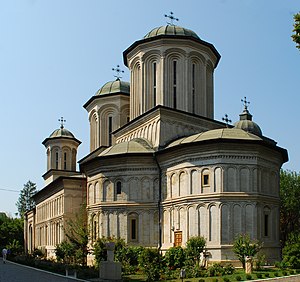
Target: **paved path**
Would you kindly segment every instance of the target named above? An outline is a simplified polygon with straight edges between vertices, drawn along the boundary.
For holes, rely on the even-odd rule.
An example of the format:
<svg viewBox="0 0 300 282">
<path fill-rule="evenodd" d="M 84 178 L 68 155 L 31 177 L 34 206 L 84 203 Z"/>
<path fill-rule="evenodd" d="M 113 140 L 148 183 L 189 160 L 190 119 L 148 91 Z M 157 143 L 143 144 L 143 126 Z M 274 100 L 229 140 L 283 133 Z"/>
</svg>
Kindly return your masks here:
<svg viewBox="0 0 300 282">
<path fill-rule="evenodd" d="M 84 280 L 76 279 L 68 277 L 65 277 L 61 275 L 52 274 L 52 273 L 40 270 L 30 267 L 21 265 L 8 261 L 4 265 L 1 257 L 0 262 L 0 282 L 67 282 L 86 281 Z"/>
</svg>

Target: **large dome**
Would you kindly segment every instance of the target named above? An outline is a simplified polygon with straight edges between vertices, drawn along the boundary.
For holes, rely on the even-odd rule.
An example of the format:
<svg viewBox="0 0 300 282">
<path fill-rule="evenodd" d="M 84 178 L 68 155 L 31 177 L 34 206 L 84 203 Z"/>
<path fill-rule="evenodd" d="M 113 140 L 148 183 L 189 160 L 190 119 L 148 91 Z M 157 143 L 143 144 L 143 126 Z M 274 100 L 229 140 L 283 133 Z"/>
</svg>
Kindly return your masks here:
<svg viewBox="0 0 300 282">
<path fill-rule="evenodd" d="M 193 37 L 197 39 L 200 39 L 196 33 L 191 30 L 179 26 L 173 25 L 165 25 L 167 26 L 163 26 L 157 27 L 153 29 L 148 33 L 144 36 L 144 39 L 158 36 L 162 35 L 166 35 L 181 36 Z"/>
<path fill-rule="evenodd" d="M 108 82 L 101 87 L 96 93 L 95 95 L 101 95 L 117 93 L 121 93 L 130 94 L 130 84 L 127 82 L 119 80 L 121 79 L 116 79 L 118 80 Z"/>
</svg>

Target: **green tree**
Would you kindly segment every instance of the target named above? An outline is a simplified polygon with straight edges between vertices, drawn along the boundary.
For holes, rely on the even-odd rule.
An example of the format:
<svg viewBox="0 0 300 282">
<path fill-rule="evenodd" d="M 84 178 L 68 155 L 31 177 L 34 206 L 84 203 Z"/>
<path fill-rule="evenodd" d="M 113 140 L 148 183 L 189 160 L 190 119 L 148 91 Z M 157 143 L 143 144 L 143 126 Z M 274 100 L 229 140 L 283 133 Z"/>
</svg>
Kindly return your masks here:
<svg viewBox="0 0 300 282">
<path fill-rule="evenodd" d="M 300 267 L 300 234 L 298 233 L 291 233 L 288 237 L 288 238 L 284 247 L 282 251 L 283 259 L 282 264 L 287 266 L 287 267 L 295 269 L 299 269 Z"/>
<path fill-rule="evenodd" d="M 284 246 L 285 242 L 290 234 L 300 229 L 300 208 L 299 210 L 300 202 L 300 174 L 291 171 L 285 170 L 281 170 L 280 175 L 280 197 L 281 201 L 280 212 L 280 228 L 282 245 Z"/>
<path fill-rule="evenodd" d="M 32 182 L 29 180 L 24 186 L 20 193 L 18 200 L 16 204 L 20 216 L 23 217 L 23 216 L 25 212 L 30 210 L 35 207 L 35 203 L 32 197 L 37 191 L 37 189 L 36 184 Z"/>
<path fill-rule="evenodd" d="M 86 260 L 88 252 L 87 243 L 88 245 L 88 238 L 89 232 L 87 222 L 87 217 L 86 206 L 82 205 L 78 213 L 75 214 L 74 218 L 69 219 L 66 224 L 65 229 L 65 234 L 70 244 L 74 249 L 74 261 L 78 264 L 82 265 L 86 265 Z"/>
<path fill-rule="evenodd" d="M 199 265 L 201 252 L 203 252 L 203 250 L 206 244 L 206 241 L 204 237 L 200 236 L 195 236 L 197 237 L 192 237 L 187 241 L 186 246 L 186 254 L 189 259 L 195 261 L 197 265 Z"/>
<path fill-rule="evenodd" d="M 300 51 L 300 12 L 294 15 L 294 26 L 293 24 L 294 28 L 293 30 L 294 34 L 292 36 L 293 41 L 297 44 L 296 46 Z"/>
<path fill-rule="evenodd" d="M 247 234 L 239 234 L 236 238 L 233 244 L 233 252 L 235 253 L 242 264 L 242 265 L 245 270 L 245 258 L 246 256 L 253 257 L 259 252 L 262 246 L 262 245 L 259 241 L 255 240 L 251 240 L 249 235 Z"/>
<path fill-rule="evenodd" d="M 170 268 L 171 269 L 181 268 L 183 267 L 185 262 L 186 256 L 185 250 L 179 246 L 175 246 L 177 247 L 172 247 L 167 250 L 165 254 L 164 259 L 166 266 Z"/>
<path fill-rule="evenodd" d="M 8 217 L 3 213 L 1 213 L 0 218 L 0 250 L 4 247 L 11 249 L 13 255 L 17 254 L 23 251 L 24 241 L 24 229 L 23 220 L 20 218 L 14 218 Z"/>
<path fill-rule="evenodd" d="M 156 249 L 144 248 L 138 258 L 140 268 L 143 272 L 146 277 L 146 281 L 158 281 L 160 277 L 160 274 L 163 268 L 162 263 L 162 257 L 158 249 Z"/>
</svg>

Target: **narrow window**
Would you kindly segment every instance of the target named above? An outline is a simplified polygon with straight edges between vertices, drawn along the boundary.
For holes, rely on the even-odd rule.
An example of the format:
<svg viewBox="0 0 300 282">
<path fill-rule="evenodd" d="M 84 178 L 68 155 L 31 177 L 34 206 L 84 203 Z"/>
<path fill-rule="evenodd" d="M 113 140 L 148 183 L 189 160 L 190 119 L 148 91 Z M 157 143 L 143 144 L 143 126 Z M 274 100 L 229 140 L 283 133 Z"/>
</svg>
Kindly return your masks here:
<svg viewBox="0 0 300 282">
<path fill-rule="evenodd" d="M 177 90 L 177 61 L 173 61 L 173 106 L 175 110 L 177 107 L 177 92 L 176 94 Z"/>
<path fill-rule="evenodd" d="M 68 153 L 64 152 L 64 170 L 68 169 L 67 168 L 67 154 Z"/>
<path fill-rule="evenodd" d="M 264 214 L 264 235 L 265 237 L 269 236 L 269 227 L 268 229 L 269 225 L 269 216 L 268 214 Z"/>
<path fill-rule="evenodd" d="M 59 161 L 59 157 L 58 152 L 56 152 L 55 159 L 55 168 L 58 169 Z"/>
<path fill-rule="evenodd" d="M 192 67 L 192 113 L 195 113 L 195 64 L 193 64 Z"/>
<path fill-rule="evenodd" d="M 129 123 L 130 119 L 129 115 L 128 117 L 127 115 L 127 123 Z"/>
<path fill-rule="evenodd" d="M 135 219 L 131 219 L 131 240 L 136 240 L 137 238 L 137 220 Z"/>
<path fill-rule="evenodd" d="M 153 63 L 153 75 L 152 73 L 153 77 L 153 107 L 157 106 L 156 105 L 156 83 L 157 83 L 156 79 L 157 81 L 156 76 L 156 63 Z"/>
<path fill-rule="evenodd" d="M 209 175 L 208 174 L 204 174 L 203 177 L 203 185 L 209 185 Z"/>
<path fill-rule="evenodd" d="M 108 145 L 111 146 L 112 144 L 112 117 L 109 117 L 108 120 Z"/>
<path fill-rule="evenodd" d="M 93 227 L 93 236 L 94 242 L 97 238 L 97 222 L 94 218 Z"/>
<path fill-rule="evenodd" d="M 116 185 L 116 194 L 121 194 L 122 189 L 121 188 L 121 183 L 119 180 Z"/>
</svg>

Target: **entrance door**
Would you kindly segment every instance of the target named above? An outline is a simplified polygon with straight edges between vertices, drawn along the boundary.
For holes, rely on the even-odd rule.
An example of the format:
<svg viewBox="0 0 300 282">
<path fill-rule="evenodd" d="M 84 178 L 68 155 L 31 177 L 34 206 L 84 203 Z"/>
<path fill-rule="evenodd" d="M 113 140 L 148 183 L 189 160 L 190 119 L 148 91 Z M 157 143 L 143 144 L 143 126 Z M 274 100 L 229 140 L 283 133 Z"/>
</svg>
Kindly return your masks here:
<svg viewBox="0 0 300 282">
<path fill-rule="evenodd" d="M 174 234 L 174 244 L 175 248 L 177 246 L 181 246 L 182 244 L 182 231 L 175 231 Z"/>
</svg>

